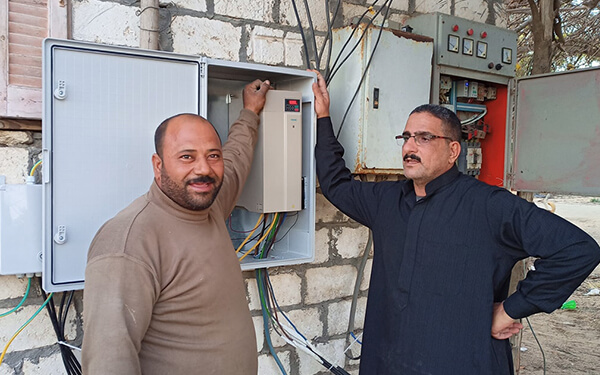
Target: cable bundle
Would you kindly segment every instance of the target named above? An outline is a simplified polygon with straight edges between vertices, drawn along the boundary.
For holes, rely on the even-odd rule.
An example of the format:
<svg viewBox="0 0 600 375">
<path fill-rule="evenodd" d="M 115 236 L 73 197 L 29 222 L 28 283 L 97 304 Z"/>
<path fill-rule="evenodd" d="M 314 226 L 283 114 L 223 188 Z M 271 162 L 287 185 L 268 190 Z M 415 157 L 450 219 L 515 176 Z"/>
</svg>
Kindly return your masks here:
<svg viewBox="0 0 600 375">
<path fill-rule="evenodd" d="M 252 237 L 257 228 L 259 227 L 261 222 L 263 227 L 259 236 L 255 244 L 240 257 L 238 261 L 242 261 L 243 259 L 254 251 L 255 258 L 264 259 L 272 248 L 275 242 L 276 236 L 284 222 L 287 214 L 285 213 L 275 213 L 273 219 L 270 224 L 268 229 L 265 230 L 267 221 L 269 214 L 261 214 L 254 228 L 249 233 L 236 250 L 236 253 L 240 253 L 244 246 L 250 241 L 258 237 Z M 258 248 L 261 243 L 262 247 Z"/>
<path fill-rule="evenodd" d="M 276 300 L 267 270 L 265 269 L 256 269 L 256 277 L 261 303 L 264 327 L 266 339 L 269 349 L 280 369 L 282 374 L 286 374 L 285 370 L 272 346 L 269 329 L 269 322 L 272 324 L 275 331 L 285 342 L 305 353 L 329 370 L 332 373 L 338 375 L 348 375 L 348 373 L 340 367 L 334 365 L 323 356 L 318 351 L 295 326 L 281 309 Z"/>
<path fill-rule="evenodd" d="M 39 279 L 41 292 L 44 298 L 48 300 L 46 307 L 48 314 L 50 318 L 57 337 L 60 350 L 64 365 L 68 375 L 81 375 L 82 373 L 81 365 L 75 356 L 72 351 L 73 346 L 66 344 L 66 339 L 64 334 L 68 311 L 71 305 L 74 295 L 74 291 L 63 292 L 58 313 L 56 312 L 56 308 L 52 294 L 47 297 L 45 292 L 41 287 L 41 279 Z"/>
<path fill-rule="evenodd" d="M 7 352 L 10 345 L 16 338 L 31 322 L 40 312 L 48 302 L 52 295 L 52 292 L 49 297 L 45 301 L 42 305 L 16 332 L 11 338 L 6 345 L 0 355 L 0 364 L 1 364 Z M 26 292 L 23 298 L 19 304 L 13 309 L 7 312 L 0 315 L 0 317 L 6 316 L 16 311 L 19 307 L 23 305 L 29 293 L 31 284 L 31 278 L 28 279 L 28 284 Z"/>
</svg>

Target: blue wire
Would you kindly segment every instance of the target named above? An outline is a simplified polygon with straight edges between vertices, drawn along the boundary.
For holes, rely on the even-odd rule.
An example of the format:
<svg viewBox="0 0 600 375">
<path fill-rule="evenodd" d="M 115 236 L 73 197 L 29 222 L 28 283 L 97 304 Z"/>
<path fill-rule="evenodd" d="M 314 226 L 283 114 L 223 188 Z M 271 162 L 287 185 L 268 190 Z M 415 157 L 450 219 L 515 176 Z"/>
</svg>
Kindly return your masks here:
<svg viewBox="0 0 600 375">
<path fill-rule="evenodd" d="M 266 310 L 266 307 L 262 302 L 261 305 L 265 335 L 265 336 L 270 352 L 274 358 L 283 375 L 287 375 L 287 374 L 273 347 L 270 336 L 269 327 L 269 321 Z M 260 274 L 262 269 L 256 269 L 256 278 L 259 290 L 263 290 L 263 296 L 267 295 L 264 290 L 264 286 L 262 284 Z"/>
<path fill-rule="evenodd" d="M 30 290 L 31 282 L 31 278 L 28 278 L 28 283 L 26 291 L 24 296 L 20 302 L 16 307 L 9 311 L 4 313 L 0 314 L 0 318 L 8 315 L 12 313 L 21 307 L 27 298 Z"/>
<path fill-rule="evenodd" d="M 305 336 L 301 333 L 282 310 L 278 304 L 277 300 L 276 299 L 268 273 L 265 268 L 265 273 L 268 283 L 269 288 L 271 292 L 272 299 L 273 299 L 277 308 L 284 317 L 288 322 L 294 329 L 304 340 L 308 341 Z"/>
<path fill-rule="evenodd" d="M 357 338 L 353 332 L 350 332 L 350 334 L 355 340 L 355 341 L 361 345 L 362 345 L 362 342 Z"/>
</svg>

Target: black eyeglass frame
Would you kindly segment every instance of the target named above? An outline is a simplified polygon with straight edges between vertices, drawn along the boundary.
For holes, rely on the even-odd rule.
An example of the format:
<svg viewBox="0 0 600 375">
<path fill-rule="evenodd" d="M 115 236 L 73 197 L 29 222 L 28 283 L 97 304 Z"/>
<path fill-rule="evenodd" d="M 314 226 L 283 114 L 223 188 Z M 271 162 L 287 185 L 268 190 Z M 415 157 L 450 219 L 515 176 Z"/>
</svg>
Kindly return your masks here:
<svg viewBox="0 0 600 375">
<path fill-rule="evenodd" d="M 417 145 L 429 144 L 429 142 L 435 139 L 446 139 L 453 142 L 453 139 L 449 137 L 445 136 L 441 136 L 429 133 L 417 133 L 413 135 L 403 134 L 395 136 L 396 141 L 403 140 L 403 143 L 407 143 L 410 138 L 414 138 Z"/>
</svg>

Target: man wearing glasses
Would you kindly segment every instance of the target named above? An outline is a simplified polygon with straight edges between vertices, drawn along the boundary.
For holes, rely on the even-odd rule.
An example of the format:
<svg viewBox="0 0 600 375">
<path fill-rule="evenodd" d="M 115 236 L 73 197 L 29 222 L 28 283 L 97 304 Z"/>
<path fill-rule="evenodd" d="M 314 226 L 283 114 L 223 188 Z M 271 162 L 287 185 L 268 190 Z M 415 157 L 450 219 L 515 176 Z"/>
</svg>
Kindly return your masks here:
<svg viewBox="0 0 600 375">
<path fill-rule="evenodd" d="M 329 113 L 329 98 L 323 77 L 317 72 L 318 81 L 313 87 L 317 117 L 317 143 L 316 148 L 317 172 L 323 194 L 341 211 L 372 230 L 375 247 L 365 322 L 360 367 L 360 375 L 415 374 L 448 375 L 504 375 L 514 373 L 509 339 L 523 327 L 515 320 L 540 312 L 551 312 L 561 305 L 600 262 L 600 248 L 592 238 L 569 222 L 524 200 L 501 188 L 490 186 L 459 172 L 455 164 L 460 152 L 461 127 L 459 119 L 452 111 L 437 105 L 420 105 L 410 114 L 403 133 L 395 138 L 401 143 L 406 180 L 374 183 L 354 180 L 345 166 L 342 147 L 335 138 Z M 508 296 L 510 276 L 514 263 L 529 256 L 538 257 L 535 267 L 519 285 L 515 293 Z"/>
</svg>

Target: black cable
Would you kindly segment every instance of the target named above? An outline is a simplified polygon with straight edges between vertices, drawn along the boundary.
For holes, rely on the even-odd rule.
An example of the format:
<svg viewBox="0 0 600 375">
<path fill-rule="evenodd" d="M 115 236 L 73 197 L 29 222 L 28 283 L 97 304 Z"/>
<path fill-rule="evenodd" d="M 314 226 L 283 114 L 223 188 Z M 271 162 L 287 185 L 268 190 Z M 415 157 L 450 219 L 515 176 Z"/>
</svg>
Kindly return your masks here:
<svg viewBox="0 0 600 375">
<path fill-rule="evenodd" d="M 64 334 L 64 326 L 70 302 L 72 299 L 72 294 L 68 299 L 66 310 L 64 304 L 66 291 L 61 298 L 61 306 L 59 315 L 57 315 L 53 297 L 46 303 L 46 308 L 56 335 L 59 342 L 59 347 L 65 368 L 67 372 L 67 375 L 81 375 L 82 373 L 81 366 L 71 349 L 60 343 L 65 341 Z M 43 289 L 41 278 L 39 278 L 40 291 L 44 299 L 47 299 L 47 295 Z M 62 316 L 64 313 L 64 317 L 63 321 L 59 321 L 58 316 Z"/>
<path fill-rule="evenodd" d="M 337 4 L 336 9 L 331 19 L 329 17 L 329 2 L 325 1 L 327 20 L 327 34 L 326 39 L 318 56 L 321 62 L 325 47 L 326 46 L 328 47 L 327 60 L 326 58 L 325 70 L 323 76 L 328 77 L 330 73 L 330 65 L 332 52 L 333 40 L 332 25 L 337 17 L 341 4 L 342 0 L 338 0 Z M 329 41 L 329 43 L 326 42 Z"/>
<path fill-rule="evenodd" d="M 358 269 L 357 276 L 355 283 L 351 305 L 350 312 L 348 327 L 346 337 L 346 343 L 348 343 L 348 339 L 352 334 L 354 330 L 354 325 L 356 309 L 358 297 L 360 290 L 360 286 L 368 258 L 372 245 L 373 240 L 372 233 L 369 229 L 369 234 L 367 243 L 365 246 L 364 252 Z M 360 355 L 356 357 L 352 356 L 347 350 L 344 354 L 348 358 L 352 360 L 356 360 L 360 359 Z"/>
<path fill-rule="evenodd" d="M 67 296 L 66 306 L 63 306 L 64 296 L 67 295 L 67 291 L 63 293 L 63 297 L 61 300 L 61 304 L 60 309 L 63 313 L 59 313 L 60 320 L 59 320 L 61 331 L 61 336 L 63 341 L 66 341 L 65 332 L 65 325 L 67 320 L 68 314 L 69 309 L 73 300 L 74 295 L 75 291 L 73 290 L 68 292 L 68 298 Z M 81 366 L 79 362 L 74 355 L 70 355 L 69 357 L 73 365 L 78 371 L 78 373 L 81 373 Z M 66 349 L 72 354 L 71 348 Z"/>
<path fill-rule="evenodd" d="M 322 365 L 326 368 L 332 373 L 336 375 L 349 375 L 349 373 L 348 373 L 340 367 L 338 366 L 334 366 L 330 363 L 324 358 L 309 347 L 308 349 L 312 351 L 321 361 Z"/>
<path fill-rule="evenodd" d="M 284 213 L 282 216 L 278 217 L 278 221 L 275 226 L 273 230 L 273 235 L 268 242 L 261 252 L 263 258 L 266 258 L 276 242 L 277 235 L 281 227 L 285 221 L 287 214 Z"/>
<path fill-rule="evenodd" d="M 546 373 L 546 359 L 544 351 L 540 342 L 538 339 L 537 335 L 536 335 L 530 322 L 528 317 L 526 317 L 526 320 L 531 331 L 533 335 L 534 339 L 535 339 L 542 354 L 543 364 L 543 374 L 545 375 Z"/>
<path fill-rule="evenodd" d="M 68 309 L 72 295 L 73 291 L 71 291 L 68 304 L 65 309 L 65 302 L 67 299 L 67 292 L 62 293 L 62 294 L 57 320 L 59 331 L 57 334 L 58 341 L 65 341 L 65 326 Z M 72 356 L 67 354 L 66 350 L 63 356 L 63 360 L 67 362 L 66 367 L 69 366 L 75 374 L 77 366 L 72 360 Z M 59 345 L 64 346 L 59 343 Z"/>
<path fill-rule="evenodd" d="M 315 66 L 316 70 L 320 70 L 320 65 L 318 53 L 318 49 L 317 45 L 315 32 L 309 8 L 308 0 L 304 0 L 304 3 L 310 30 L 311 30 L 314 48 L 314 52 L 316 57 L 315 62 Z"/>
<path fill-rule="evenodd" d="M 339 128 L 335 139 L 339 138 L 342 129 L 346 118 L 355 99 L 358 94 L 368 71 L 370 65 L 374 56 L 382 34 L 384 24 L 388 16 L 391 5 L 393 0 L 387 0 L 384 4 L 380 10 L 387 5 L 387 9 L 382 21 L 378 36 L 370 56 L 360 80 L 356 90 L 349 104 L 343 117 Z"/>
<path fill-rule="evenodd" d="M 338 62 L 341 57 L 344 50 L 351 40 L 358 27 L 355 27 L 338 53 L 336 59 L 331 67 L 331 71 L 336 67 Z M 367 8 L 359 18 L 356 23 L 358 26 L 369 11 Z M 347 57 L 357 48 L 364 35 L 359 39 L 359 40 L 352 50 L 348 53 Z M 335 74 L 325 76 L 326 83 L 328 84 Z M 376 5 L 379 0 L 376 0 L 370 7 Z"/>
<path fill-rule="evenodd" d="M 310 69 L 310 58 L 308 50 L 308 48 L 305 35 L 302 26 L 296 4 L 295 0 L 292 0 L 293 9 L 296 16 L 297 21 L 299 30 L 301 35 L 305 51 L 307 64 L 307 69 Z"/>
<path fill-rule="evenodd" d="M 356 49 L 366 34 L 369 26 L 373 23 L 374 19 L 380 14 L 381 10 L 385 7 L 385 3 L 370 20 L 365 28 L 365 30 L 358 40 L 354 46 L 342 61 L 338 67 L 337 64 L 342 55 L 342 54 L 346 47 L 352 39 L 352 37 L 359 27 L 355 27 L 340 50 L 336 59 L 331 67 L 330 72 L 325 78 L 326 83 L 328 86 L 332 79 L 342 66 Z M 368 8 L 360 17 L 356 23 L 358 26 L 362 21 L 363 19 L 369 11 Z M 376 5 L 379 0 L 376 0 L 371 6 Z"/>
<path fill-rule="evenodd" d="M 331 20 L 329 16 L 330 9 L 329 8 L 329 1 L 325 1 L 325 11 L 326 19 L 327 33 L 324 40 L 320 50 L 316 52 L 316 54 L 318 65 L 316 66 L 320 66 L 323 56 L 324 51 L 327 45 L 329 45 L 329 51 L 331 51 L 332 41 L 333 43 L 332 36 L 332 31 Z M 327 64 L 323 73 L 326 76 L 328 73 L 327 65 L 330 62 L 326 61 Z M 338 2 L 342 0 L 338 0 Z"/>
<path fill-rule="evenodd" d="M 294 216 L 295 219 L 294 222 L 280 238 L 275 241 L 275 243 L 277 243 L 284 239 L 286 236 L 297 223 L 298 221 L 298 213 L 294 214 L 296 215 L 288 215 L 290 216 Z"/>
<path fill-rule="evenodd" d="M 260 239 L 260 233 L 253 235 L 247 242 L 249 243 L 258 239 L 259 237 Z M 231 238 L 232 241 L 242 241 L 247 237 L 239 237 L 237 238 Z"/>
</svg>

